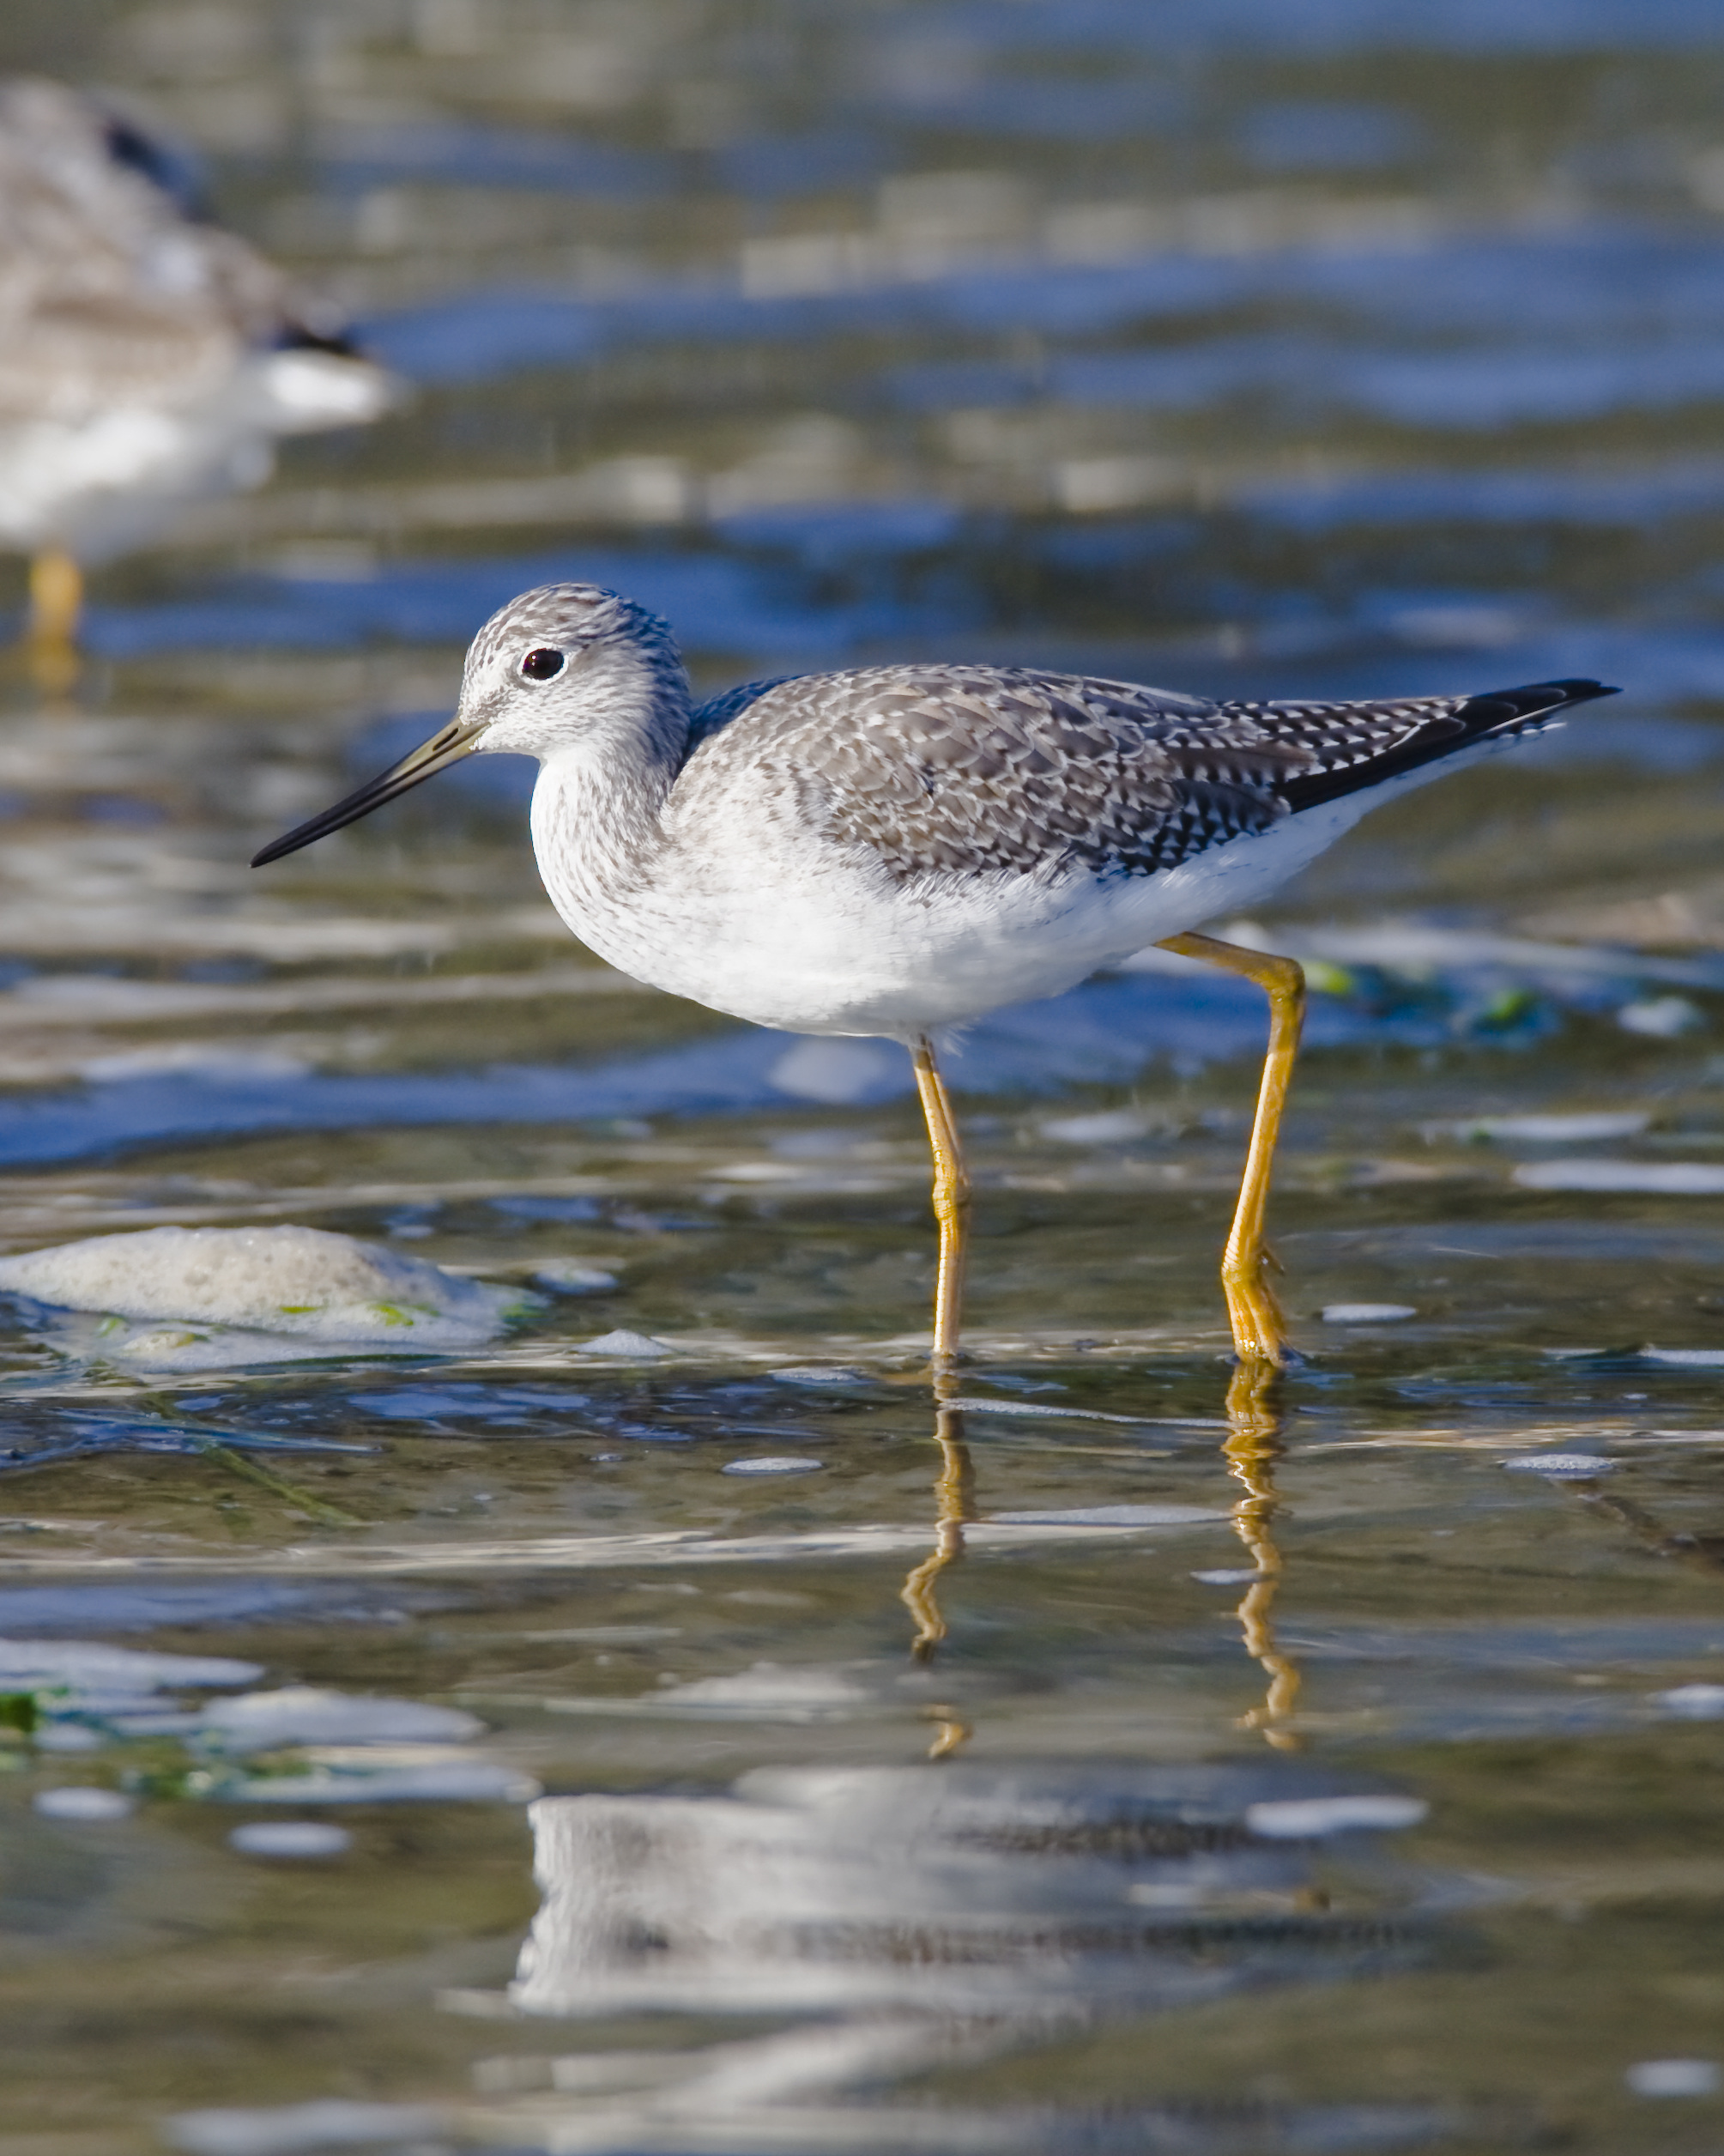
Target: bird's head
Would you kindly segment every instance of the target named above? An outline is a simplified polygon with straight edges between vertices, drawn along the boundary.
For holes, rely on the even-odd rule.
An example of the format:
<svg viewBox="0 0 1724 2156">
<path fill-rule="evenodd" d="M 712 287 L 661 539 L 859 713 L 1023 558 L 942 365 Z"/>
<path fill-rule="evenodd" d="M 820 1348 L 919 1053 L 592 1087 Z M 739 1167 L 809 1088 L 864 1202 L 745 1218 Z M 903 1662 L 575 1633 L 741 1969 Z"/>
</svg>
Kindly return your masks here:
<svg viewBox="0 0 1724 2156">
<path fill-rule="evenodd" d="M 541 759 L 585 744 L 609 760 L 635 751 L 655 760 L 676 754 L 687 715 L 687 680 L 667 623 L 627 597 L 595 585 L 572 583 L 542 586 L 513 599 L 485 624 L 469 646 L 457 710 L 449 724 L 405 757 L 335 805 L 263 848 L 252 860 L 254 868 L 281 858 L 359 819 L 473 753 L 521 753 Z"/>
</svg>

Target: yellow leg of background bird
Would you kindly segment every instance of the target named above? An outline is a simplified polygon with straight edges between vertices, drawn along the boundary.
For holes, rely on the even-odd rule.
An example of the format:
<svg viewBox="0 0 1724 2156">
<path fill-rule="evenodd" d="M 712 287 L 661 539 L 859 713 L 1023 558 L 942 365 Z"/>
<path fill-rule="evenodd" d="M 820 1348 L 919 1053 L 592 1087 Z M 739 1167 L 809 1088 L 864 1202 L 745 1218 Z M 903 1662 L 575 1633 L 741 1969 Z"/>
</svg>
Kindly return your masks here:
<svg viewBox="0 0 1724 2156">
<path fill-rule="evenodd" d="M 933 1362 L 936 1374 L 950 1371 L 959 1352 L 971 1192 L 957 1127 L 948 1094 L 936 1065 L 931 1044 L 924 1036 L 913 1051 L 914 1069 L 934 1160 L 933 1204 L 939 1228 L 939 1266 L 935 1306 Z"/>
<path fill-rule="evenodd" d="M 76 560 L 64 549 L 49 548 L 33 557 L 29 576 L 29 617 L 26 641 L 33 674 L 43 690 L 59 694 L 71 687 L 78 670 L 76 633 L 82 605 L 83 575 Z"/>
<path fill-rule="evenodd" d="M 1221 1274 L 1237 1351 L 1243 1361 L 1285 1362 L 1289 1347 L 1285 1321 L 1266 1277 L 1265 1222 L 1275 1148 L 1303 1027 L 1306 990 L 1303 969 L 1292 960 L 1245 949 L 1195 932 L 1165 939 L 1161 947 L 1243 975 L 1266 990 L 1270 1006 L 1270 1035 L 1252 1133 L 1233 1223 L 1224 1256 Z"/>
</svg>

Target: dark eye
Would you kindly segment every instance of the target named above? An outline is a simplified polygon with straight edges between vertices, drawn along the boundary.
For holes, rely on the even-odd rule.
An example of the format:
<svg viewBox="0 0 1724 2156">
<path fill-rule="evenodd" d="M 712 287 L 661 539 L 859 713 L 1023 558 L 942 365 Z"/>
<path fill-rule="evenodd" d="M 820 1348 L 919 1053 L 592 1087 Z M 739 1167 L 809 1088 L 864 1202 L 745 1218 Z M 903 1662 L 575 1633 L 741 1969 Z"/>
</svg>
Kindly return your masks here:
<svg viewBox="0 0 1724 2156">
<path fill-rule="evenodd" d="M 562 671 L 566 663 L 566 654 L 562 651 L 549 647 L 542 647 L 529 652 L 520 663 L 520 671 L 528 678 L 540 681 L 549 680 Z"/>
</svg>

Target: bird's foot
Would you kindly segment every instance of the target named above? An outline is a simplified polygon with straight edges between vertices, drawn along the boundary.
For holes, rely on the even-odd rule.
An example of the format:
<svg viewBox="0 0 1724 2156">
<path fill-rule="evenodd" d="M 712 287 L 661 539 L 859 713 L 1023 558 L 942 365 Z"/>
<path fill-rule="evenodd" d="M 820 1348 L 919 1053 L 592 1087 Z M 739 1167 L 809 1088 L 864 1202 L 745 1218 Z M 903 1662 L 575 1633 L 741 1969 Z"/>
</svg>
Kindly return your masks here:
<svg viewBox="0 0 1724 2156">
<path fill-rule="evenodd" d="M 1275 1369 L 1297 1360 L 1291 1347 L 1286 1319 L 1264 1275 L 1267 1263 L 1273 1263 L 1267 1251 L 1256 1255 L 1252 1262 L 1237 1269 L 1224 1268 L 1223 1282 L 1236 1351 L 1242 1363 L 1261 1362 Z"/>
</svg>

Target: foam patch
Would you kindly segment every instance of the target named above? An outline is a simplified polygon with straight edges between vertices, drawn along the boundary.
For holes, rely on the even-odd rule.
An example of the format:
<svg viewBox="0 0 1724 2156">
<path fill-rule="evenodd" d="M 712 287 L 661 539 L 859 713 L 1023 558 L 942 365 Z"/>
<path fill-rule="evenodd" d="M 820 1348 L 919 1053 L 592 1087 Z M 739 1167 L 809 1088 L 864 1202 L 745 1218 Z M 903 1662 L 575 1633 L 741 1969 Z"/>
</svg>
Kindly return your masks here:
<svg viewBox="0 0 1724 2156">
<path fill-rule="evenodd" d="M 483 1343 L 538 1305 L 530 1293 L 461 1277 L 429 1263 L 330 1232 L 293 1225 L 235 1229 L 163 1227 L 94 1238 L 0 1260 L 0 1290 L 58 1311 L 100 1315 L 105 1322 L 99 1335 L 74 1326 L 66 1345 L 147 1368 L 204 1367 L 249 1361 L 299 1359 L 354 1347 L 381 1354 L 467 1349 Z"/>
<path fill-rule="evenodd" d="M 481 1735 L 484 1725 L 471 1715 L 430 1703 L 354 1695 L 310 1687 L 288 1687 L 272 1692 L 248 1693 L 209 1703 L 199 1718 L 198 1733 L 227 1753 L 260 1751 L 305 1744 L 386 1745 L 460 1742 Z"/>
</svg>

